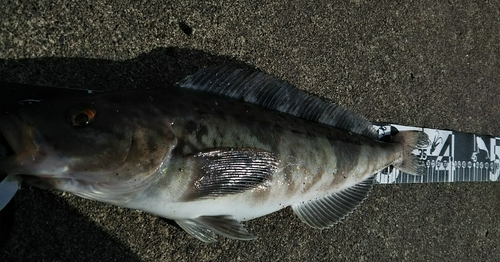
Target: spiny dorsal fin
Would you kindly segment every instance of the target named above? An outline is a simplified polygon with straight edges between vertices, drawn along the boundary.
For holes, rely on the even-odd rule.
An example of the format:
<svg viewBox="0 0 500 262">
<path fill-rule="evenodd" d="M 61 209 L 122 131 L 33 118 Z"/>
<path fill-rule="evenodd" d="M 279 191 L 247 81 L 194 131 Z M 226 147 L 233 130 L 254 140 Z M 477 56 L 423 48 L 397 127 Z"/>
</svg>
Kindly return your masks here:
<svg viewBox="0 0 500 262">
<path fill-rule="evenodd" d="M 185 78 L 178 83 L 181 88 L 192 89 L 225 96 L 235 99 L 240 99 L 250 103 L 258 105 L 302 118 L 332 126 L 342 129 L 374 138 L 378 137 L 377 133 L 373 128 L 371 124 L 362 117 L 355 114 L 343 108 L 338 105 L 320 98 L 305 93 L 285 82 L 259 71 L 239 69 L 232 66 L 216 66 L 199 70 L 194 74 Z"/>
<path fill-rule="evenodd" d="M 184 200 L 190 200 L 199 198 L 216 197 L 243 192 L 261 186 L 265 186 L 277 169 L 279 162 L 277 156 L 273 153 L 261 150 L 253 149 L 240 149 L 216 149 L 211 151 L 198 153 L 192 157 L 199 176 L 194 182 L 193 187 L 193 191 L 189 192 L 184 198 Z"/>
<path fill-rule="evenodd" d="M 366 198 L 373 184 L 374 177 L 368 178 L 370 179 L 365 180 L 360 183 L 336 193 L 302 203 L 292 205 L 292 208 L 295 214 L 305 223 L 312 227 L 320 229 L 327 228 L 337 223 L 356 209 Z"/>
</svg>

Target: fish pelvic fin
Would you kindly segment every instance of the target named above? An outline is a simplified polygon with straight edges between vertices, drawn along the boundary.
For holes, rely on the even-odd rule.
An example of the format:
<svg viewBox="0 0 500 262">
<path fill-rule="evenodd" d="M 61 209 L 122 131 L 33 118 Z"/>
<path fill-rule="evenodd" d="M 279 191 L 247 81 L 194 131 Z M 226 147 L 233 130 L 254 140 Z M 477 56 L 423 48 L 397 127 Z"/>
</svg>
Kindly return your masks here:
<svg viewBox="0 0 500 262">
<path fill-rule="evenodd" d="M 192 236 L 204 242 L 208 243 L 215 242 L 217 234 L 231 239 L 244 240 L 252 240 L 257 237 L 248 232 L 238 220 L 231 216 L 227 215 L 223 215 L 221 216 L 200 216 L 194 219 L 176 220 L 177 224 Z"/>
<path fill-rule="evenodd" d="M 392 142 L 400 143 L 403 147 L 403 153 L 402 157 L 400 161 L 394 163 L 394 166 L 401 171 L 413 175 L 425 175 L 427 170 L 424 162 L 420 160 L 418 156 L 412 153 L 416 149 L 427 147 L 429 143 L 429 139 L 427 134 L 423 132 L 419 131 L 403 131 L 398 133 L 392 138 Z"/>
<path fill-rule="evenodd" d="M 292 209 L 297 216 L 305 223 L 313 228 L 324 229 L 332 226 L 346 217 L 351 213 L 366 199 L 374 181 L 374 177 L 371 177 L 355 185 L 338 192 L 322 197 L 299 203 L 292 205 Z"/>
</svg>

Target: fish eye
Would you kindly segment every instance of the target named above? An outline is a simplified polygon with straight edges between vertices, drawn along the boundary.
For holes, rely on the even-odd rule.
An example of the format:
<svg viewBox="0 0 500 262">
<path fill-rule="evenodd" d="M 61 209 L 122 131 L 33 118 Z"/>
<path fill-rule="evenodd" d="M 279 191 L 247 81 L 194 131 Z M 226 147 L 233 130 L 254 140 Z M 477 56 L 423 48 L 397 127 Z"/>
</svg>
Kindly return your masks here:
<svg viewBox="0 0 500 262">
<path fill-rule="evenodd" d="M 75 127 L 82 127 L 86 126 L 94 121 L 96 114 L 96 110 L 90 107 L 78 107 L 69 111 L 67 115 L 67 119 L 70 124 Z"/>
</svg>

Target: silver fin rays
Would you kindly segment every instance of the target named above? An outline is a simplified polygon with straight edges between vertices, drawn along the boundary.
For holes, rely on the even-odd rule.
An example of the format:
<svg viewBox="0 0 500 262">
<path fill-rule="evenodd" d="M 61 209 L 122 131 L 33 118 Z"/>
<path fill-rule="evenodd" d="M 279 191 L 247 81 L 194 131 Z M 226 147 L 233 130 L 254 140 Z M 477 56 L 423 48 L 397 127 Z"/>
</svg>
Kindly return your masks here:
<svg viewBox="0 0 500 262">
<path fill-rule="evenodd" d="M 194 190 L 190 192 L 183 198 L 186 200 L 209 197 L 216 197 L 225 195 L 238 193 L 261 186 L 266 186 L 266 182 L 269 181 L 278 168 L 279 161 L 277 157 L 274 153 L 253 149 L 218 149 L 213 151 L 198 153 L 193 157 L 199 173 L 199 178 L 195 181 L 193 186 Z"/>
<path fill-rule="evenodd" d="M 216 234 L 218 234 L 228 238 L 240 240 L 252 240 L 256 238 L 256 236 L 252 235 L 244 228 L 242 224 L 231 216 L 201 216 L 194 219 L 182 220 L 177 220 L 178 225 L 194 237 L 204 242 L 210 243 L 216 241 Z"/>
<path fill-rule="evenodd" d="M 295 214 L 306 224 L 314 228 L 322 229 L 327 228 L 337 223 L 356 209 L 366 198 L 372 186 L 374 178 L 372 177 L 364 181 L 351 187 L 330 195 L 305 202 L 292 205 L 292 208 Z"/>
</svg>

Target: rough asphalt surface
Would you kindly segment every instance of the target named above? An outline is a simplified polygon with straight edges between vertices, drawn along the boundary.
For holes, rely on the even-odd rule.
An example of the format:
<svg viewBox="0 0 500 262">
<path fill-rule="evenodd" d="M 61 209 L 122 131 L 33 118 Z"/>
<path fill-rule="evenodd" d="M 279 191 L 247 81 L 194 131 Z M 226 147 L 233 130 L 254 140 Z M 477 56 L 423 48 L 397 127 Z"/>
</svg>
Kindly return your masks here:
<svg viewBox="0 0 500 262">
<path fill-rule="evenodd" d="M 0 80 L 21 83 L 106 90 L 167 87 L 199 68 L 215 64 L 235 63 L 255 67 L 285 80 L 304 90 L 332 100 L 361 114 L 371 120 L 500 136 L 500 1 L 418 1 L 399 4 L 383 1 L 293 1 L 286 4 L 271 4 L 248 1 L 201 1 L 197 2 L 177 1 L 27 1 L 3 1 L 0 11 Z M 312 261 L 498 261 L 500 257 L 500 183 L 456 183 L 438 184 L 376 186 L 365 203 L 343 222 L 327 230 L 320 231 L 307 227 L 288 209 L 244 223 L 259 239 L 249 242 L 221 239 L 215 244 L 205 244 L 193 238 L 169 221 L 137 211 L 124 209 L 75 197 L 69 194 L 24 186 L 0 217 L 0 261 Z"/>
</svg>

